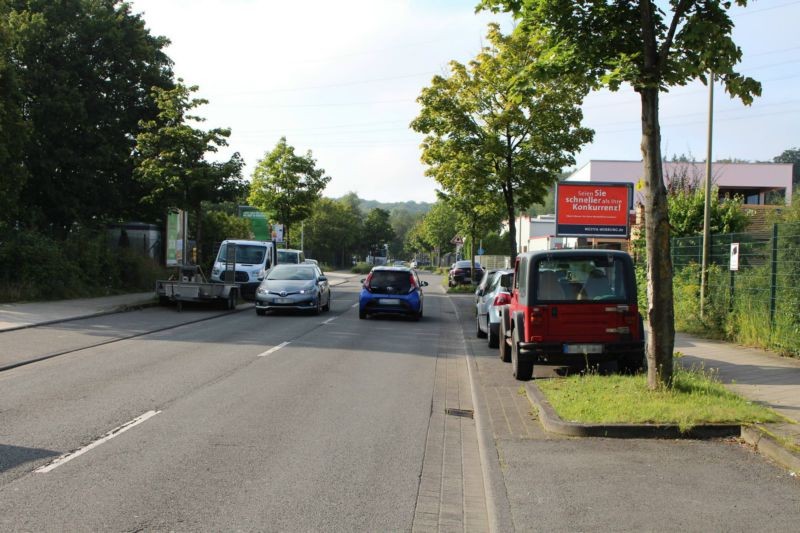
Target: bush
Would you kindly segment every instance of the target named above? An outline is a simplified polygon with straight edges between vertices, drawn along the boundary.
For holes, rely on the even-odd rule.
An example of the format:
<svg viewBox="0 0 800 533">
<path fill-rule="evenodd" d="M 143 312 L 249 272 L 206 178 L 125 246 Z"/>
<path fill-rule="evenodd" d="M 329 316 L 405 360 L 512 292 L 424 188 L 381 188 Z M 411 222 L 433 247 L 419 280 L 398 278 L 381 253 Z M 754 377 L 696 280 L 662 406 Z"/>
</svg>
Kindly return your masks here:
<svg viewBox="0 0 800 533">
<path fill-rule="evenodd" d="M 359 262 L 351 268 L 351 273 L 365 274 L 369 273 L 373 266 L 365 262 Z"/>
<path fill-rule="evenodd" d="M 36 300 L 50 300 L 107 295 L 124 292 L 152 290 L 156 279 L 164 276 L 164 271 L 150 259 L 128 249 L 110 248 L 105 231 L 80 230 L 70 233 L 65 240 L 57 240 L 34 231 L 6 230 L 0 237 L 0 301 L 6 302 Z"/>
</svg>

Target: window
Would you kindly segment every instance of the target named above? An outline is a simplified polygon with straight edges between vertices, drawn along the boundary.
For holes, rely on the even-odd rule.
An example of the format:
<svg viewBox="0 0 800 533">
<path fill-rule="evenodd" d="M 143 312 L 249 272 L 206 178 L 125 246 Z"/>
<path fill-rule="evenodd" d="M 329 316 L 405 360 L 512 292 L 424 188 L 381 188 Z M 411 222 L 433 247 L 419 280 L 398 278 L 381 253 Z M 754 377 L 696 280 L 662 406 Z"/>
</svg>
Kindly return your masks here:
<svg viewBox="0 0 800 533">
<path fill-rule="evenodd" d="M 536 284 L 536 301 L 553 301 L 594 302 L 598 301 L 619 302 L 627 302 L 627 294 L 625 282 L 625 264 L 621 261 L 615 261 L 611 258 L 601 258 L 595 257 L 571 257 L 567 260 L 561 259 L 539 261 L 532 277 Z"/>
<path fill-rule="evenodd" d="M 266 246 L 248 245 L 240 245 L 236 245 L 236 262 L 244 264 L 261 264 L 266 256 Z M 225 245 L 220 248 L 217 260 L 219 262 L 226 262 L 227 258 L 226 257 L 228 246 Z"/>
</svg>

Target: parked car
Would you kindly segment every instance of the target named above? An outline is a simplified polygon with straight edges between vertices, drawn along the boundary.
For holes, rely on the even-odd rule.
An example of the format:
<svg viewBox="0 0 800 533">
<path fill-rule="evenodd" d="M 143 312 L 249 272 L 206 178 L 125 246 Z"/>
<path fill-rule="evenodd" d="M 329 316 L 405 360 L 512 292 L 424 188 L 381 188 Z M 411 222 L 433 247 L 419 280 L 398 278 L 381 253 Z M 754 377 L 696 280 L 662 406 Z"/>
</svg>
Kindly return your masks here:
<svg viewBox="0 0 800 533">
<path fill-rule="evenodd" d="M 501 317 L 499 311 L 502 307 L 509 304 L 511 300 L 510 294 L 513 277 L 513 270 L 506 270 L 488 271 L 476 291 L 476 333 L 479 338 L 488 338 L 488 344 L 490 348 L 498 348 L 499 340 L 500 321 Z"/>
<path fill-rule="evenodd" d="M 609 250 L 551 250 L 526 253 L 516 257 L 510 303 L 501 310 L 499 353 L 501 360 L 512 362 L 512 373 L 519 380 L 531 379 L 535 365 L 540 363 L 563 366 L 579 366 L 594 365 L 608 361 L 616 361 L 619 369 L 626 372 L 638 372 L 644 367 L 644 337 L 643 322 L 639 312 L 633 262 L 627 253 Z"/>
<path fill-rule="evenodd" d="M 475 262 L 473 267 L 470 266 L 471 262 L 468 260 L 462 260 L 453 264 L 448 275 L 448 286 L 452 287 L 461 284 L 467 284 L 472 283 L 473 280 L 480 281 L 484 274 L 484 270 L 479 263 Z"/>
<path fill-rule="evenodd" d="M 256 291 L 256 314 L 263 316 L 269 310 L 306 310 L 317 314 L 330 309 L 331 293 L 327 278 L 316 265 L 309 264 L 278 264 L 271 269 Z"/>
<path fill-rule="evenodd" d="M 429 284 L 424 281 L 420 281 L 416 272 L 408 267 L 373 267 L 366 279 L 362 280 L 362 286 L 359 299 L 359 319 L 366 319 L 368 315 L 383 314 L 389 314 L 409 316 L 418 321 L 423 315 L 423 287 Z"/>
</svg>

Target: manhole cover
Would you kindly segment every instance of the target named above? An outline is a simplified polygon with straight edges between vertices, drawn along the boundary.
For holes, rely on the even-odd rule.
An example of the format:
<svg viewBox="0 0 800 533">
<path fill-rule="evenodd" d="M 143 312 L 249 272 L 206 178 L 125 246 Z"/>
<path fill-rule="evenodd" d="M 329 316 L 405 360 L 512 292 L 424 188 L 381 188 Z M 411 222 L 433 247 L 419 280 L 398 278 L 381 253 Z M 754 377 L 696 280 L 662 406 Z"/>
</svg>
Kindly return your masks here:
<svg viewBox="0 0 800 533">
<path fill-rule="evenodd" d="M 473 418 L 474 411 L 473 410 L 446 408 L 445 411 L 446 414 L 449 415 L 462 417 Z"/>
</svg>

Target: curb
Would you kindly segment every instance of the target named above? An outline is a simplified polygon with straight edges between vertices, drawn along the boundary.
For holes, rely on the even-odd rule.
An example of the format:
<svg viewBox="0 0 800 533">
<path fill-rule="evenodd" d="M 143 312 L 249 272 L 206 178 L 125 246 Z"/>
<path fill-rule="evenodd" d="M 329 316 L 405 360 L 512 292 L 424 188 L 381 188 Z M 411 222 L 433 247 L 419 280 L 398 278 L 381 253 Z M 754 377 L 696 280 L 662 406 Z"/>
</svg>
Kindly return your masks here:
<svg viewBox="0 0 800 533">
<path fill-rule="evenodd" d="M 511 508 L 497 450 L 497 444 L 493 437 L 488 410 L 482 388 L 478 381 L 477 373 L 479 372 L 474 354 L 469 343 L 465 342 L 465 353 L 468 375 L 475 413 L 476 430 L 484 484 L 484 492 L 490 532 L 515 531 Z M 459 312 L 452 300 L 448 299 L 458 320 L 460 326 Z"/>
<path fill-rule="evenodd" d="M 693 439 L 708 439 L 740 436 L 742 432 L 742 426 L 738 424 L 716 424 L 695 426 L 687 431 L 681 431 L 678 425 L 668 424 L 593 424 L 566 422 L 560 418 L 535 383 L 532 381 L 525 384 L 525 388 L 529 401 L 538 407 L 540 419 L 547 432 L 576 437 L 634 438 Z"/>
<path fill-rule="evenodd" d="M 787 448 L 771 435 L 769 431 L 765 426 L 759 424 L 755 424 L 750 426 L 742 426 L 741 433 L 741 438 L 748 444 L 754 447 L 757 452 L 769 458 L 787 468 L 795 474 L 800 474 L 800 453 L 794 451 Z"/>
</svg>

